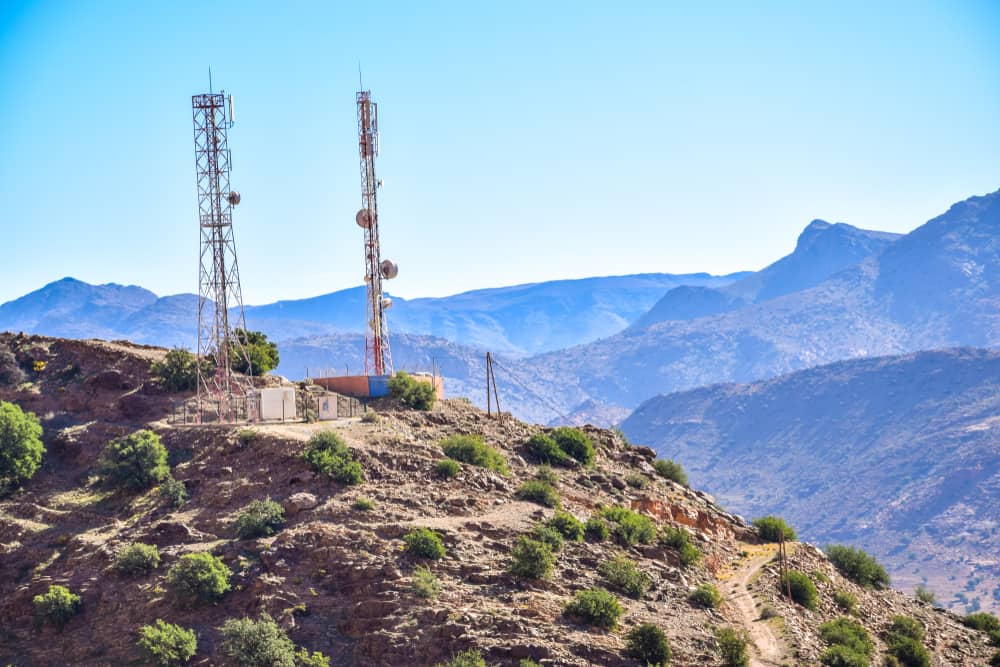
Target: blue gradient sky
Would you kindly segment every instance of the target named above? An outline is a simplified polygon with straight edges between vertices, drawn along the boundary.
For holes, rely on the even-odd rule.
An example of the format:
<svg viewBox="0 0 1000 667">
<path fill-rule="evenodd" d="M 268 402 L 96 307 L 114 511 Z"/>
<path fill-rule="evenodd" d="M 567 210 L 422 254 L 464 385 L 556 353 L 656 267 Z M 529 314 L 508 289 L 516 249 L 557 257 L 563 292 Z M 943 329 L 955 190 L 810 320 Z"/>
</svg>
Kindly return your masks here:
<svg viewBox="0 0 1000 667">
<path fill-rule="evenodd" d="M 557 278 L 641 272 L 731 271 L 761 267 L 790 250 L 799 231 L 813 218 L 906 232 L 961 199 L 1000 188 L 1000 4 L 986 1 L 687 3 L 375 3 L 173 2 L 0 2 L 0 223 L 5 250 L 0 268 L 0 302 L 69 274 L 91 282 L 138 283 L 162 294 L 196 290 L 198 244 L 190 95 L 206 90 L 209 64 L 216 84 L 235 95 L 237 123 L 231 132 L 234 186 L 244 194 L 234 222 L 246 303 L 312 295 L 360 284 L 363 273 L 360 231 L 352 221 L 360 202 L 354 102 L 359 63 L 380 107 L 383 251 L 402 267 L 392 291 L 410 297 Z"/>
</svg>

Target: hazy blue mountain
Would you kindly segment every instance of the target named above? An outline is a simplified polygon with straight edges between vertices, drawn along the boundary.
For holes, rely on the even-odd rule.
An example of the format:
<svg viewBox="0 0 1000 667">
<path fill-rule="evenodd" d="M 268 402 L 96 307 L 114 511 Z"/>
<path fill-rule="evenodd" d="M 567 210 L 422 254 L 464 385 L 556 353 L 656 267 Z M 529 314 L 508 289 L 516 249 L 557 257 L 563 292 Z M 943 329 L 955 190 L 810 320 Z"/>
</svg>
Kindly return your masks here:
<svg viewBox="0 0 1000 667">
<path fill-rule="evenodd" d="M 681 461 L 695 485 L 716 495 L 727 508 L 751 517 L 777 512 L 792 522 L 804 538 L 820 543 L 845 542 L 861 545 L 892 566 L 896 583 L 909 590 L 924 577 L 943 603 L 966 604 L 954 596 L 975 580 L 965 597 L 981 597 L 984 606 L 1000 607 L 1000 573 L 995 564 L 1000 549 L 1000 404 L 1000 351 L 966 348 L 840 362 L 750 384 L 717 385 L 657 397 L 644 402 L 620 425 L 633 442 L 652 445 L 663 455 Z"/>
</svg>

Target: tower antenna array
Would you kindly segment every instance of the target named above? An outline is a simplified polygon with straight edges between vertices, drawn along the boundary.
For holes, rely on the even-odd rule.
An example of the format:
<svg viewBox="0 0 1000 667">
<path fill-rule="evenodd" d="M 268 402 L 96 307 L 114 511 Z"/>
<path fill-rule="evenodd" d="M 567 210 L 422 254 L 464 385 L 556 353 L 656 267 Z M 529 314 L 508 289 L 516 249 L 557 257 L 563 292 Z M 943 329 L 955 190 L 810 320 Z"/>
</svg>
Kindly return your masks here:
<svg viewBox="0 0 1000 667">
<path fill-rule="evenodd" d="M 249 375 L 251 369 L 245 336 L 234 335 L 234 328 L 245 332 L 246 328 L 232 225 L 232 209 L 240 200 L 240 194 L 230 188 L 231 153 L 228 144 L 228 130 L 233 124 L 232 97 L 221 92 L 193 95 L 192 102 L 200 232 L 200 255 L 198 321 L 198 373 L 197 402 L 199 419 L 202 413 L 203 401 L 216 401 L 219 421 L 233 421 L 237 412 L 236 397 L 245 397 L 246 384 L 231 372 L 234 356 Z"/>
<path fill-rule="evenodd" d="M 385 312 L 391 305 L 391 300 L 383 294 L 382 285 L 383 279 L 393 279 L 398 273 L 398 266 L 390 260 L 382 260 L 380 253 L 377 190 L 381 183 L 377 180 L 375 170 L 375 159 L 379 152 L 378 131 L 378 107 L 371 100 L 370 91 L 362 90 L 357 93 L 357 106 L 362 197 L 362 207 L 356 215 L 356 222 L 364 231 L 366 302 L 367 318 L 365 368 L 366 375 L 391 375 L 393 371 L 389 340 L 389 332 Z"/>
</svg>

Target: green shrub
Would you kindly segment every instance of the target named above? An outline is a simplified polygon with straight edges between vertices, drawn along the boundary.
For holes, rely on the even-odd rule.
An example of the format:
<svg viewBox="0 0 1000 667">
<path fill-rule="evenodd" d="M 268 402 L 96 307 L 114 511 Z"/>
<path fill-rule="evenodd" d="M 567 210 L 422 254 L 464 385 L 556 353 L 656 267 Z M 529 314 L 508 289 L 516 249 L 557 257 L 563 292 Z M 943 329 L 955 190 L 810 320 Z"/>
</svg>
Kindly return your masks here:
<svg viewBox="0 0 1000 667">
<path fill-rule="evenodd" d="M 780 578 L 780 591 L 785 592 L 790 586 L 792 599 L 797 603 L 810 610 L 815 610 L 817 606 L 819 598 L 817 590 L 813 582 L 806 574 L 795 570 L 790 570 Z"/>
<path fill-rule="evenodd" d="M 844 612 L 852 615 L 856 615 L 858 602 L 856 597 L 848 591 L 843 591 L 839 590 L 834 593 L 833 598 L 836 605 Z"/>
<path fill-rule="evenodd" d="M 559 492 L 553 487 L 539 480 L 527 480 L 519 488 L 517 492 L 517 497 L 528 501 L 537 503 L 547 507 L 555 508 L 560 506 Z"/>
<path fill-rule="evenodd" d="M 564 608 L 564 614 L 585 624 L 612 631 L 616 626 L 617 622 L 623 611 L 616 597 L 606 590 L 598 588 L 575 592 L 572 600 Z"/>
<path fill-rule="evenodd" d="M 237 434 L 237 440 L 241 445 L 246 446 L 256 441 L 259 436 L 259 432 L 255 429 L 251 428 L 243 428 Z"/>
<path fill-rule="evenodd" d="M 760 538 L 768 542 L 779 542 L 783 534 L 786 541 L 793 541 L 797 538 L 795 531 L 780 517 L 770 515 L 756 519 L 752 522 L 753 526 L 757 528 Z"/>
<path fill-rule="evenodd" d="M 528 441 L 526 447 L 528 454 L 540 463 L 556 465 L 564 465 L 568 463 L 570 458 L 559 446 L 553 438 L 546 434 L 542 433 L 535 433 Z"/>
<path fill-rule="evenodd" d="M 180 508 L 187 502 L 188 495 L 185 483 L 168 475 L 168 477 L 161 484 L 159 490 L 159 494 L 172 508 Z"/>
<path fill-rule="evenodd" d="M 638 599 L 652 586 L 652 576 L 638 569 L 633 561 L 623 556 L 619 556 L 611 560 L 601 562 L 598 567 L 598 573 L 612 586 L 621 590 L 630 597 Z"/>
<path fill-rule="evenodd" d="M 644 489 L 648 486 L 649 480 L 646 476 L 637 473 L 633 473 L 626 476 L 625 481 L 628 486 L 640 490 Z"/>
<path fill-rule="evenodd" d="M 582 542 L 584 535 L 584 524 L 571 514 L 561 511 L 556 511 L 552 518 L 547 523 L 547 525 L 559 532 L 562 536 L 571 541 Z"/>
<path fill-rule="evenodd" d="M 539 663 L 532 659 L 525 658 L 519 661 L 518 667 L 542 667 Z"/>
<path fill-rule="evenodd" d="M 487 667 L 487 664 L 482 656 L 480 651 L 475 649 L 469 649 L 456 654 L 448 661 L 443 663 L 439 663 L 434 667 Z"/>
<path fill-rule="evenodd" d="M 446 458 L 439 461 L 436 466 L 436 474 L 440 477 L 448 479 L 456 477 L 459 474 L 461 467 L 459 463 L 453 459 L 449 458 Z"/>
<path fill-rule="evenodd" d="M 145 489 L 164 480 L 170 473 L 167 461 L 167 452 L 158 435 L 148 430 L 141 430 L 126 436 L 112 440 L 103 450 L 100 465 L 100 475 L 110 484 L 136 490 Z"/>
<path fill-rule="evenodd" d="M 358 511 L 370 511 L 375 509 L 375 502 L 371 499 L 366 497 L 362 497 L 358 496 L 352 503 L 352 508 Z"/>
<path fill-rule="evenodd" d="M 318 473 L 327 475 L 336 481 L 348 485 L 356 485 L 361 483 L 364 478 L 362 466 L 353 457 L 345 442 L 337 433 L 328 430 L 317 433 L 310 438 L 303 456 L 304 460 Z"/>
<path fill-rule="evenodd" d="M 867 655 L 859 653 L 846 645 L 836 644 L 827 648 L 820 656 L 820 663 L 829 667 L 869 667 L 871 663 L 871 657 Z"/>
<path fill-rule="evenodd" d="M 235 524 L 236 531 L 240 539 L 249 539 L 261 537 L 269 537 L 277 532 L 285 525 L 284 508 L 278 503 L 270 499 L 253 501 L 246 506 L 243 511 L 237 518 Z"/>
<path fill-rule="evenodd" d="M 432 409 L 436 399 L 435 389 L 430 383 L 418 381 L 408 374 L 401 371 L 395 374 L 389 381 L 389 394 L 403 405 L 414 409 L 427 411 Z"/>
<path fill-rule="evenodd" d="M 551 432 L 551 437 L 565 454 L 579 462 L 588 465 L 595 459 L 595 449 L 592 440 L 580 430 L 572 427 L 558 427 Z"/>
<path fill-rule="evenodd" d="M 634 545 L 638 543 L 649 544 L 655 539 L 656 533 L 655 525 L 649 518 L 624 507 L 617 506 L 602 509 L 601 515 L 606 519 L 614 524 L 612 531 L 619 542 L 626 545 Z"/>
<path fill-rule="evenodd" d="M 207 552 L 184 554 L 166 574 L 166 586 L 181 604 L 210 603 L 220 599 L 230 588 L 229 579 L 232 571 L 217 557 Z"/>
<path fill-rule="evenodd" d="M 255 376 L 262 376 L 278 366 L 280 362 L 279 352 L 276 344 L 269 341 L 267 336 L 263 333 L 258 331 L 249 331 L 242 329 L 234 329 L 230 352 L 230 366 L 234 371 Z"/>
<path fill-rule="evenodd" d="M 985 612 L 977 612 L 967 615 L 962 619 L 962 623 L 968 627 L 990 634 L 1000 633 L 1000 620 L 992 614 Z"/>
<path fill-rule="evenodd" d="M 894 638 L 908 638 L 919 642 L 923 641 L 925 634 L 924 627 L 915 619 L 900 615 L 892 617 L 890 626 L 887 632 L 888 636 L 887 643 L 891 643 Z"/>
<path fill-rule="evenodd" d="M 748 667 L 749 661 L 748 644 L 749 640 L 745 632 L 731 627 L 722 626 L 715 629 L 715 637 L 723 663 L 727 667 Z"/>
<path fill-rule="evenodd" d="M 689 483 L 688 478 L 683 468 L 680 464 L 668 459 L 659 459 L 653 462 L 654 471 L 662 477 L 673 481 L 687 487 Z"/>
<path fill-rule="evenodd" d="M 533 479 L 543 482 L 557 488 L 559 482 L 559 478 L 550 466 L 546 465 L 541 465 L 537 469 Z"/>
<path fill-rule="evenodd" d="M 194 631 L 174 624 L 168 623 L 159 618 L 151 625 L 145 625 L 140 628 L 138 644 L 143 653 L 146 660 L 160 667 L 180 667 L 188 663 L 197 652 L 197 639 Z"/>
<path fill-rule="evenodd" d="M 564 540 L 563 536 L 556 529 L 544 524 L 537 524 L 532 528 L 531 537 L 546 544 L 551 548 L 553 552 L 557 552 L 561 550 L 563 546 Z"/>
<path fill-rule="evenodd" d="M 412 587 L 414 592 L 418 597 L 425 598 L 435 598 L 440 592 L 441 587 L 437 578 L 431 570 L 424 566 L 417 566 L 414 571 L 412 577 Z"/>
<path fill-rule="evenodd" d="M 406 546 L 406 553 L 412 557 L 438 560 L 445 557 L 446 551 L 440 536 L 434 531 L 428 528 L 417 528 L 407 533 L 403 538 Z"/>
<path fill-rule="evenodd" d="M 191 391 L 197 388 L 198 374 L 198 364 L 195 355 L 183 348 L 175 348 L 166 353 L 164 360 L 155 362 L 150 366 L 150 372 L 154 377 L 158 378 L 169 391 L 176 392 Z M 211 364 L 207 363 L 204 367 L 208 373 L 211 369 Z"/>
<path fill-rule="evenodd" d="M 645 623 L 633 628 L 626 636 L 626 655 L 632 658 L 647 667 L 666 667 L 670 664 L 671 652 L 668 640 L 664 631 L 655 625 L 649 623 Z"/>
<path fill-rule="evenodd" d="M 298 667 L 330 667 L 330 657 L 326 656 L 321 652 L 317 651 L 311 653 L 304 647 L 300 647 L 295 654 L 295 662 Z"/>
<path fill-rule="evenodd" d="M 684 567 L 688 567 L 698 562 L 702 555 L 700 550 L 692 543 L 690 534 L 687 530 L 679 526 L 665 526 L 661 532 L 660 536 L 660 540 L 663 544 L 676 550 L 680 563 Z"/>
<path fill-rule="evenodd" d="M 589 541 L 602 542 L 608 539 L 610 535 L 610 530 L 607 523 L 599 517 L 595 516 L 591 516 L 587 521 L 584 528 L 585 535 Z"/>
<path fill-rule="evenodd" d="M 895 639 L 887 642 L 888 648 L 888 654 L 897 660 L 902 667 L 931 667 L 931 661 L 929 652 L 926 648 L 920 641 L 907 637 L 899 637 Z"/>
<path fill-rule="evenodd" d="M 441 443 L 441 447 L 446 456 L 456 460 L 495 471 L 503 475 L 508 474 L 507 462 L 501 453 L 493 447 L 485 444 L 479 435 L 456 435 L 445 439 Z"/>
<path fill-rule="evenodd" d="M 34 596 L 33 601 L 36 616 L 40 621 L 47 622 L 60 630 L 81 610 L 81 599 L 79 595 L 73 593 L 66 587 L 59 585 L 51 585 L 46 593 Z"/>
<path fill-rule="evenodd" d="M 147 574 L 158 567 L 160 562 L 160 556 L 157 546 L 141 543 L 132 543 L 120 551 L 115 557 L 114 566 L 118 572 L 127 575 Z"/>
<path fill-rule="evenodd" d="M 990 659 L 989 666 L 992 667 L 1000 667 L 1000 650 L 996 650 L 998 651 L 994 652 Z"/>
<path fill-rule="evenodd" d="M 545 579 L 551 572 L 555 562 L 555 557 L 550 546 L 545 543 L 526 536 L 519 536 L 511 552 L 511 561 L 508 567 L 509 572 L 520 577 L 534 579 Z"/>
<path fill-rule="evenodd" d="M 367 408 L 361 417 L 361 423 L 376 424 L 380 422 L 380 417 L 378 413 L 373 409 Z"/>
<path fill-rule="evenodd" d="M 928 604 L 935 605 L 936 603 L 936 597 L 934 592 L 926 587 L 922 584 L 918 584 L 915 589 L 915 596 L 917 600 Z"/>
<path fill-rule="evenodd" d="M 873 557 L 862 550 L 842 545 L 829 545 L 825 550 L 829 559 L 843 576 L 861 586 L 867 588 L 883 589 L 888 588 L 890 581 L 888 573 Z"/>
<path fill-rule="evenodd" d="M 45 449 L 41 440 L 42 430 L 39 419 L 31 412 L 26 413 L 18 406 L 12 403 L 0 401 L 0 493 L 6 487 L 15 487 L 24 481 L 32 478 L 40 466 Z"/>
<path fill-rule="evenodd" d="M 820 636 L 824 642 L 832 647 L 841 646 L 847 649 L 846 654 L 844 651 L 834 652 L 837 660 L 848 660 L 848 662 L 823 662 L 828 665 L 850 665 L 849 660 L 852 654 L 862 657 L 866 666 L 874 651 L 874 645 L 867 630 L 858 621 L 845 617 L 841 617 L 822 624 L 819 629 Z"/>
<path fill-rule="evenodd" d="M 285 633 L 269 615 L 262 613 L 257 621 L 249 618 L 226 620 L 221 629 L 222 637 L 221 650 L 232 662 L 241 667 L 295 667 L 295 646 Z"/>
<path fill-rule="evenodd" d="M 717 608 L 723 601 L 722 595 L 714 585 L 708 583 L 704 583 L 699 586 L 689 595 L 688 600 L 697 607 L 706 608 Z"/>
</svg>

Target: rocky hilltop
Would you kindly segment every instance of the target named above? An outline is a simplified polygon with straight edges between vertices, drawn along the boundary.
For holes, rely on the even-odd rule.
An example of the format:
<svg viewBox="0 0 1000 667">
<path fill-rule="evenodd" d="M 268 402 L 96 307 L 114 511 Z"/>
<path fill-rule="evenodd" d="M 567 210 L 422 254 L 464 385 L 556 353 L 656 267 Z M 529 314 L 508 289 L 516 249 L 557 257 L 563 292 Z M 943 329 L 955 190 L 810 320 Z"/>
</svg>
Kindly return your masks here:
<svg viewBox="0 0 1000 667">
<path fill-rule="evenodd" d="M 517 665 L 526 658 L 544 665 L 637 665 L 627 652 L 626 636 L 641 623 L 652 623 L 666 631 L 676 665 L 723 665 L 715 629 L 728 626 L 747 635 L 754 665 L 813 665 L 825 648 L 818 626 L 843 614 L 834 597 L 855 596 L 858 616 L 881 654 L 893 615 L 911 616 L 927 632 L 923 641 L 935 665 L 984 665 L 993 651 L 983 634 L 963 626 L 958 617 L 897 592 L 866 590 L 843 578 L 820 551 L 807 544 L 790 544 L 790 566 L 814 580 L 817 594 L 813 611 L 783 599 L 778 589 L 774 547 L 708 496 L 656 474 L 652 449 L 630 446 L 618 432 L 584 427 L 597 452 L 592 463 L 540 468 L 526 444 L 530 437 L 549 430 L 507 418 L 492 420 L 463 400 L 449 400 L 424 413 L 388 403 L 378 406 L 379 420 L 259 425 L 254 429 L 169 424 L 173 399 L 147 371 L 166 351 L 127 344 L 6 335 L 0 340 L 26 372 L 25 380 L 0 386 L 0 396 L 40 415 L 47 451 L 42 469 L 0 507 L 0 660 L 17 666 L 143 664 L 136 642 L 139 628 L 159 618 L 195 630 L 199 644 L 192 665 L 227 664 L 220 629 L 225 620 L 269 614 L 296 645 L 326 654 L 334 665 L 434 665 L 466 649 L 478 650 L 489 665 Z M 154 487 L 133 492 L 106 487 L 95 477 L 97 459 L 109 438 L 152 428 L 167 446 L 172 477 L 184 483 L 190 498 L 177 508 Z M 596 519 L 585 540 L 566 537 L 549 576 L 533 579 L 510 571 L 516 541 L 554 518 L 554 502 L 578 520 Z M 197 553 L 213 553 L 229 570 L 230 589 L 213 604 L 181 605 L 166 577 L 183 557 Z M 302 458 L 308 440 L 329 429 L 338 434 L 361 469 L 361 484 L 347 486 L 313 470 Z M 475 434 L 500 455 L 497 471 L 463 462 L 453 477 L 440 474 L 443 438 Z M 614 627 L 602 630 L 564 611 L 575 593 L 607 587 L 623 612 Z M 56 583 L 81 596 L 81 607 L 60 632 L 33 619 L 33 599 Z M 237 520 L 251 502 L 270 498 L 282 505 L 285 521 L 274 535 L 241 540 Z M 113 565 L 124 547 L 137 542 L 158 546 L 162 562 L 145 574 L 122 575 Z M 443 558 L 424 560 L 405 548 L 408 532 L 428 527 L 443 539 Z M 636 567 L 634 598 L 604 564 L 625 557 Z M 704 584 L 717 587 L 721 597 L 715 605 L 691 593 Z M 546 502 L 524 490 L 529 481 L 553 490 Z M 437 589 L 428 591 L 426 567 Z"/>
</svg>

